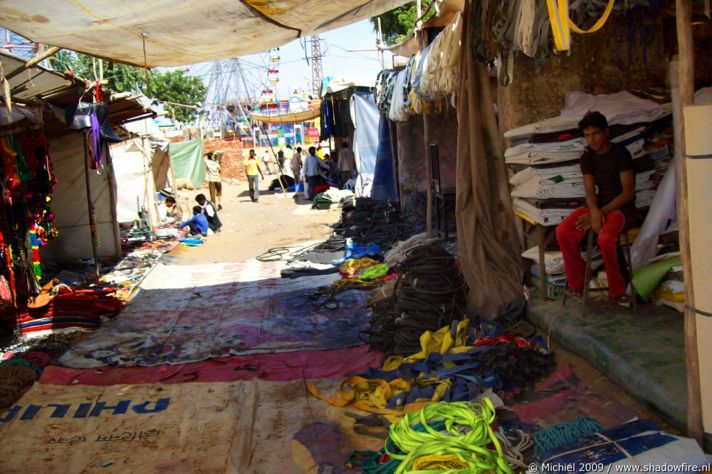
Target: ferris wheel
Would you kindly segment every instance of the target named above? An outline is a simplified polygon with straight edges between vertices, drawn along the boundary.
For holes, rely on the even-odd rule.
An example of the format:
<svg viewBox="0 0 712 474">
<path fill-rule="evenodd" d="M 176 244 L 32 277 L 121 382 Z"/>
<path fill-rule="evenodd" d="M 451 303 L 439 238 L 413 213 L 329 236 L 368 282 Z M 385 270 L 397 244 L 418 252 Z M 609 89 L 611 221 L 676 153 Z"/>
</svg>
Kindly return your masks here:
<svg viewBox="0 0 712 474">
<path fill-rule="evenodd" d="M 279 97 L 277 92 L 279 81 L 279 72 L 280 54 L 280 50 L 277 46 L 277 48 L 271 48 L 269 52 L 269 60 L 268 79 L 271 86 L 274 91 L 274 97 Z"/>
</svg>

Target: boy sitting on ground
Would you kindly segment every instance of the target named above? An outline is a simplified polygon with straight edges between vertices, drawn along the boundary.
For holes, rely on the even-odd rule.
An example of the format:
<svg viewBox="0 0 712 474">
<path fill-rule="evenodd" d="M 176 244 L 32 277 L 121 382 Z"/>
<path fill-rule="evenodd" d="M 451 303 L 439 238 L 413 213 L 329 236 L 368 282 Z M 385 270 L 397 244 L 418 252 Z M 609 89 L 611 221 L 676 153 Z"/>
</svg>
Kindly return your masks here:
<svg viewBox="0 0 712 474">
<path fill-rule="evenodd" d="M 198 194 L 195 199 L 200 206 L 207 220 L 210 229 L 214 232 L 219 232 L 222 226 L 222 224 L 218 216 L 216 208 L 213 203 L 207 200 L 205 194 Z"/>
<path fill-rule="evenodd" d="M 203 208 L 200 206 L 193 206 L 193 217 L 187 221 L 179 223 L 178 228 L 181 229 L 187 226 L 190 228 L 190 235 L 198 235 L 207 236 L 209 231 L 209 227 L 207 219 L 203 213 Z"/>
</svg>

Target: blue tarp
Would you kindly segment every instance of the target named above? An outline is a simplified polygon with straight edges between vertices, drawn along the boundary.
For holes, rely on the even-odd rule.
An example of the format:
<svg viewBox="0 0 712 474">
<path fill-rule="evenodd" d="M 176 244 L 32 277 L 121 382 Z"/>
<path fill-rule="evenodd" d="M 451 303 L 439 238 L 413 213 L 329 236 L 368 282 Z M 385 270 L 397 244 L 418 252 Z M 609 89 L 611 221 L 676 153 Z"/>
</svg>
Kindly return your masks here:
<svg viewBox="0 0 712 474">
<path fill-rule="evenodd" d="M 397 196 L 390 129 L 390 125 L 388 120 L 384 115 L 380 115 L 378 135 L 379 141 L 377 152 L 373 183 L 371 191 L 371 197 L 380 200 L 388 200 L 393 201 L 397 200 Z"/>
<path fill-rule="evenodd" d="M 379 142 L 378 130 L 380 114 L 376 106 L 375 99 L 372 93 L 366 94 L 354 94 L 351 99 L 352 109 L 352 119 L 354 123 L 355 129 L 353 150 L 356 158 L 356 164 L 358 175 L 356 190 L 357 195 L 367 197 L 371 195 L 371 188 L 373 181 Z"/>
</svg>

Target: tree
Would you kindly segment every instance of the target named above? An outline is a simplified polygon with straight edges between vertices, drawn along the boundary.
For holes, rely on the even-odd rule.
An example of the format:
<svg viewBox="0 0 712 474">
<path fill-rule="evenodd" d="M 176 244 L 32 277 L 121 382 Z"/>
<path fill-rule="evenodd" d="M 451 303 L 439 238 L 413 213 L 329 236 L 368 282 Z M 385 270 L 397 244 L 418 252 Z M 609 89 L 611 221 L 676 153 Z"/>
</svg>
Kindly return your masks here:
<svg viewBox="0 0 712 474">
<path fill-rule="evenodd" d="M 152 99 L 167 102 L 165 109 L 173 118 L 181 122 L 189 122 L 198 114 L 201 103 L 204 99 L 207 89 L 203 83 L 201 78 L 187 75 L 183 70 L 160 72 L 122 64 L 110 62 L 79 53 L 63 50 L 50 59 L 50 64 L 55 71 L 74 71 L 77 76 L 90 81 L 98 80 L 101 76 L 108 81 L 107 88 L 115 92 L 124 92 L 141 93 Z M 186 106 L 174 105 L 181 104 Z"/>
<path fill-rule="evenodd" d="M 163 72 L 155 72 L 145 92 L 148 97 L 165 102 L 165 109 L 172 117 L 183 123 L 191 121 L 199 112 L 201 103 L 206 95 L 207 89 L 200 77 L 187 75 L 183 69 Z"/>
<path fill-rule="evenodd" d="M 396 44 L 404 40 L 408 35 L 414 31 L 414 27 L 417 20 L 417 8 L 415 2 L 411 2 L 407 4 L 389 11 L 377 17 L 371 18 L 374 29 L 378 32 L 378 20 L 380 17 L 381 23 L 381 30 L 383 35 L 383 39 L 386 44 Z M 424 21 L 433 16 L 435 10 L 430 7 L 435 0 L 423 5 Z"/>
</svg>

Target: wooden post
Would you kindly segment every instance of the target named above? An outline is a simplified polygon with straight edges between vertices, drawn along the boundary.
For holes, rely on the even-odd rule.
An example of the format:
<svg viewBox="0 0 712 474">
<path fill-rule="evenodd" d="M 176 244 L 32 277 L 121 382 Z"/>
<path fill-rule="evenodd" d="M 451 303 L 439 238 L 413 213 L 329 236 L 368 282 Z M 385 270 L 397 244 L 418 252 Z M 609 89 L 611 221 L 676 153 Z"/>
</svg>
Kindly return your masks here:
<svg viewBox="0 0 712 474">
<path fill-rule="evenodd" d="M 701 445 L 703 436 L 699 365 L 697 342 L 696 314 L 693 309 L 695 304 L 690 253 L 687 177 L 685 158 L 685 138 L 684 107 L 692 104 L 694 96 L 694 49 L 691 26 L 692 0 L 676 0 L 676 19 L 679 61 L 679 75 L 678 80 L 680 101 L 680 143 L 675 143 L 681 152 L 676 155 L 682 162 L 677 164 L 677 168 L 680 172 L 678 194 L 678 208 L 680 248 L 683 264 L 685 296 L 685 313 L 684 317 L 685 351 L 687 373 L 688 399 L 687 434 Z"/>
<path fill-rule="evenodd" d="M 426 224 L 427 238 L 433 237 L 432 220 L 433 209 L 432 174 L 432 163 L 430 153 L 430 143 L 431 139 L 430 135 L 429 118 L 429 113 L 424 111 L 423 115 L 425 164 L 426 166 Z M 426 32 L 420 29 L 416 25 L 416 37 L 421 50 L 427 46 L 427 37 Z M 418 19 L 422 15 L 418 12 Z M 420 9 L 420 0 L 417 5 Z"/>
<path fill-rule="evenodd" d="M 427 237 L 430 238 L 433 236 L 432 222 L 433 206 L 432 178 L 432 163 L 430 153 L 430 140 L 429 117 L 429 113 L 423 113 L 424 139 L 425 164 L 426 166 L 426 197 L 427 201 L 426 208 L 426 225 Z"/>
</svg>

